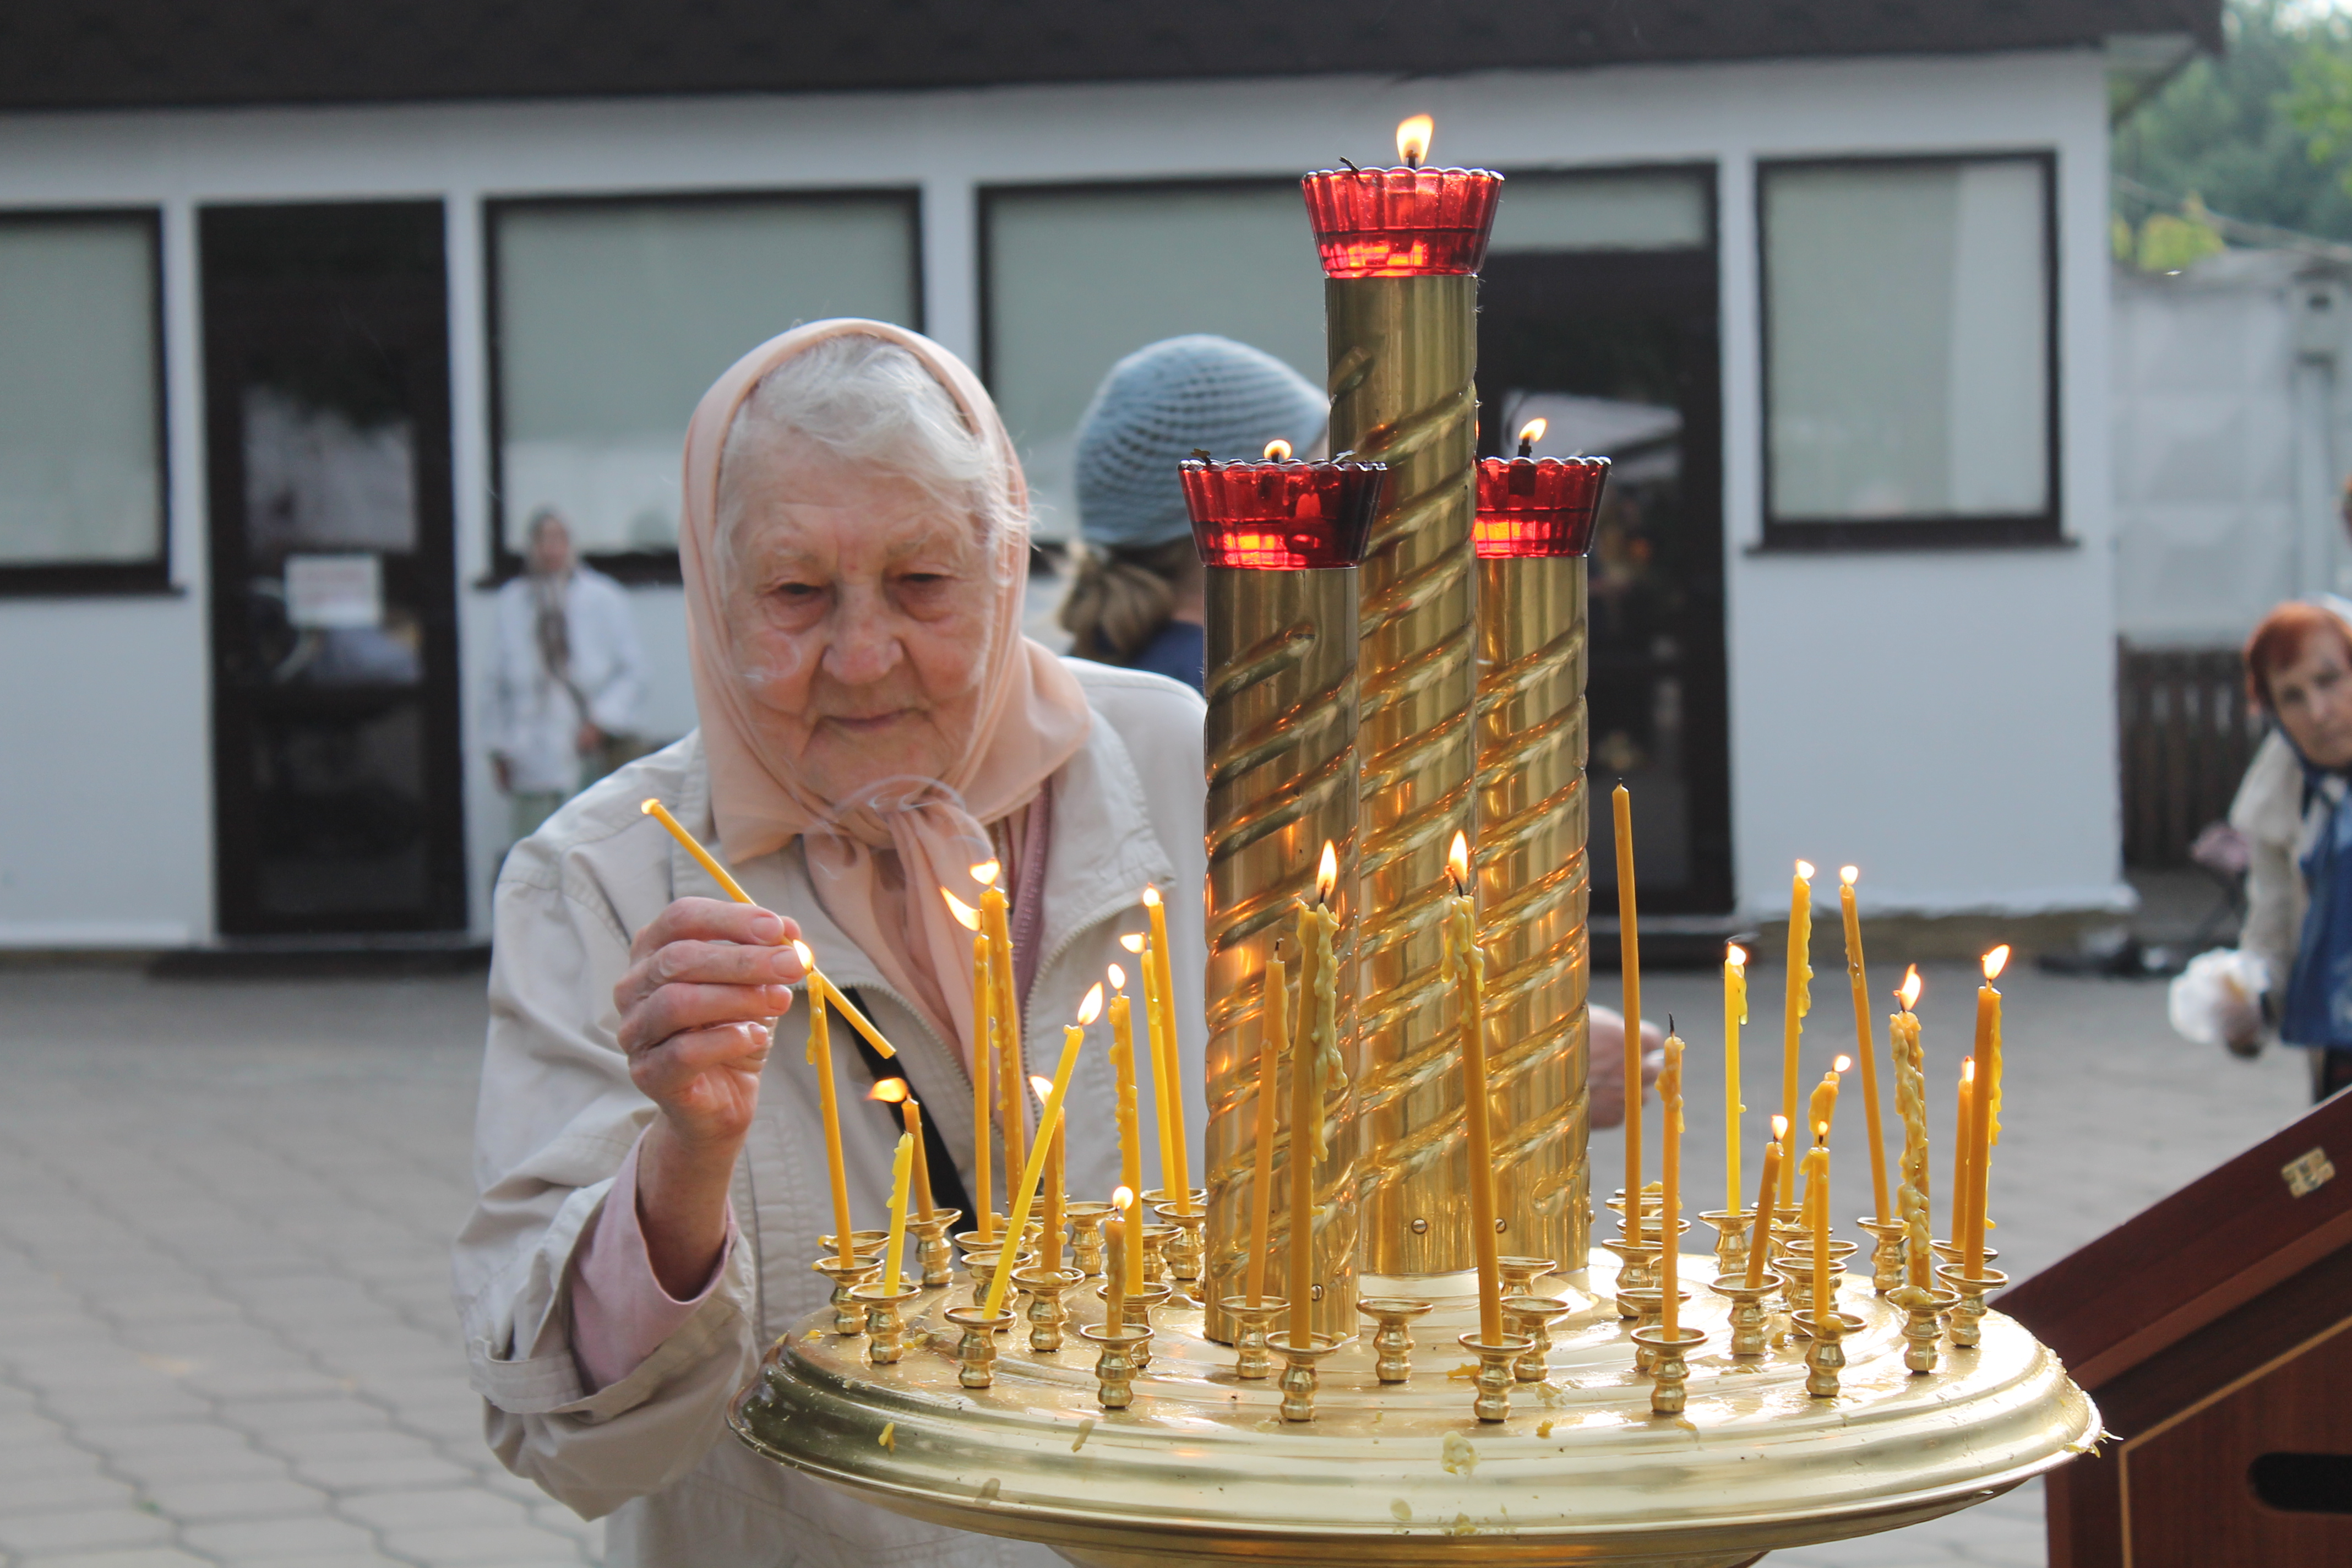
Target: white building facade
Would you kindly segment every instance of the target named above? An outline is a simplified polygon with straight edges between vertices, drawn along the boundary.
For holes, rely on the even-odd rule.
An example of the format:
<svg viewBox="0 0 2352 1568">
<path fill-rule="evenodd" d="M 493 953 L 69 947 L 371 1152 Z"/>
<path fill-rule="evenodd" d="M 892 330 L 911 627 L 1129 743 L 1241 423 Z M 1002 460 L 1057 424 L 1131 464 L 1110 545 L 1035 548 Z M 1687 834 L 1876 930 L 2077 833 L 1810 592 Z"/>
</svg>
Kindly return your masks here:
<svg viewBox="0 0 2352 1568">
<path fill-rule="evenodd" d="M 1680 279 L 1681 371 L 1642 370 L 1638 332 L 1605 338 L 1622 384 L 1480 383 L 1489 406 L 1549 391 L 1671 412 L 1682 510 L 1706 532 L 1651 540 L 1625 522 L 1619 571 L 1664 574 L 1627 647 L 1659 662 L 1607 716 L 1596 664 L 1594 765 L 1685 791 L 1684 890 L 1661 905 L 1702 923 L 1770 916 L 1796 858 L 1863 866 L 1864 909 L 1926 913 L 2120 909 L 2113 652 L 2117 630 L 2109 422 L 2105 58 L 2094 29 L 2063 47 L 1484 71 L 1416 79 L 1370 74 L 858 91 L 0 112 L 0 947 L 167 948 L 320 934 L 482 933 L 506 817 L 479 736 L 491 595 L 535 506 L 554 503 L 625 574 L 653 668 L 652 737 L 692 727 L 678 589 L 664 580 L 678 433 L 699 389 L 741 349 L 801 318 L 865 312 L 914 324 L 983 369 L 1039 477 L 1045 533 L 1066 532 L 1067 434 L 1112 358 L 1173 331 L 1225 331 L 1321 374 L 1320 291 L 1294 181 L 1302 170 L 1384 158 L 1395 120 L 1433 113 L 1439 160 L 1507 171 L 1489 310 L 1592 279 L 1629 301 Z M 356 643 L 296 624 L 288 559 L 377 557 L 379 616 Z M 375 380 L 353 391 L 302 357 L 360 310 Z M 334 237 L 355 234 L 394 259 L 339 258 Z M 243 646 L 230 619 L 287 616 Z M 309 691 L 339 657 L 352 691 Z"/>
</svg>

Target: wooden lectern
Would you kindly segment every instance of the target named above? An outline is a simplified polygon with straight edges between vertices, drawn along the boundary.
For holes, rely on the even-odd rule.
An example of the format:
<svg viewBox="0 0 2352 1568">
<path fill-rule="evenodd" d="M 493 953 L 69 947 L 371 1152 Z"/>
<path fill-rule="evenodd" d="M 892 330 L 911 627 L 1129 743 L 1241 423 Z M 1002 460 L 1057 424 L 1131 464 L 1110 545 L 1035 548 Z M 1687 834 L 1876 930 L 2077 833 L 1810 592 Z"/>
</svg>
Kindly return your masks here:
<svg viewBox="0 0 2352 1568">
<path fill-rule="evenodd" d="M 2000 1298 L 1995 1304 L 2053 1349 L 2101 1408 L 2111 1440 L 2049 1477 L 2047 1511 L 2050 1568 L 2278 1568 L 2352 1564 L 2352 1093 L 2344 1094 Z"/>
</svg>

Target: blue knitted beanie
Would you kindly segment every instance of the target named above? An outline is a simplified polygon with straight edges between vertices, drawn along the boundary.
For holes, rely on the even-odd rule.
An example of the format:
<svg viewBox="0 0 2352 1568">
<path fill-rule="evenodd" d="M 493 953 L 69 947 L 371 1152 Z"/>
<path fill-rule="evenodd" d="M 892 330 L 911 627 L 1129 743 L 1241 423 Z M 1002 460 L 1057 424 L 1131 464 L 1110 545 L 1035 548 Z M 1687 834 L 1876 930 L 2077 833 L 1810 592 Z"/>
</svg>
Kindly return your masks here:
<svg viewBox="0 0 2352 1568">
<path fill-rule="evenodd" d="M 1219 459 L 1257 459 L 1270 439 L 1287 439 L 1302 457 L 1328 425 L 1328 405 L 1321 390 L 1283 363 L 1258 350 L 1220 336 L 1199 334 L 1169 339 L 1140 349 L 1118 362 L 1099 386 L 1079 426 L 1074 463 L 1080 534 L 1088 543 L 1105 547 L 1150 548 L 1189 535 L 1190 524 L 1178 478 L 1178 464 L 1202 447 Z"/>
</svg>

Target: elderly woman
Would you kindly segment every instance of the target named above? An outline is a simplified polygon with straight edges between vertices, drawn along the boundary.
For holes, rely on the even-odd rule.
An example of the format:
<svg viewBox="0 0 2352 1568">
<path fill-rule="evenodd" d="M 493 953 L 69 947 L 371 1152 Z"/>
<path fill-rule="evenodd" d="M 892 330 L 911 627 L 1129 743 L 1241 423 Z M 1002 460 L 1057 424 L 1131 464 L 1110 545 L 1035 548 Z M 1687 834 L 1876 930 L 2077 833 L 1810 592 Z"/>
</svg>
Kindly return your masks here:
<svg viewBox="0 0 2352 1568">
<path fill-rule="evenodd" d="M 1029 1032 L 1068 1019 L 1144 921 L 1143 889 L 1202 886 L 1202 703 L 1161 677 L 1055 658 L 1019 631 L 1029 528 L 1024 484 L 997 412 L 966 367 L 922 337 L 877 322 L 834 321 L 794 330 L 746 355 L 703 397 L 687 434 L 681 550 L 699 731 L 587 791 L 510 854 L 498 889 L 492 1011 L 478 1128 L 478 1204 L 456 1248 L 456 1285 L 490 1442 L 504 1462 L 587 1517 L 610 1516 L 607 1562 L 667 1565 L 1055 1563 L 1044 1549 L 961 1535 L 881 1511 L 753 1456 L 727 1435 L 724 1410 L 767 1344 L 824 1300 L 818 1233 L 831 1230 L 817 1078 L 804 1064 L 796 935 L 890 1038 L 955 1175 L 971 1180 L 970 940 L 940 893 L 976 900 L 975 862 L 1003 863 Z M 837 1027 L 849 1199 L 860 1223 L 883 1216 L 897 1120 L 857 1092 L 866 1077 Z M 1066 1142 L 1072 1188 L 1108 1195 L 1117 1165 L 1111 1072 L 1099 1049 L 1080 1059 Z M 1200 902 L 1168 900 L 1184 1083 L 1202 1082 Z M 638 806 L 651 795 L 718 846 L 758 906 L 734 905 Z"/>
</svg>

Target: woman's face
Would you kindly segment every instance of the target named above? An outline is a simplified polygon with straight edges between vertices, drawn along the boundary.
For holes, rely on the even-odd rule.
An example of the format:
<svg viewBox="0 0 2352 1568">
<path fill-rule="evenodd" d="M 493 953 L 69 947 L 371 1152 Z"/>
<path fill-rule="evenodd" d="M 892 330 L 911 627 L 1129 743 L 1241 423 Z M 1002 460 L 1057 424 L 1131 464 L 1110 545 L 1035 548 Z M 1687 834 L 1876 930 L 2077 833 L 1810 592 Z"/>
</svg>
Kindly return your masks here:
<svg viewBox="0 0 2352 1568">
<path fill-rule="evenodd" d="M 971 516 L 952 513 L 911 479 L 862 469 L 798 437 L 782 437 L 752 447 L 730 464 L 722 483 L 736 511 L 727 613 L 736 669 L 761 714 L 769 740 L 814 793 L 835 805 L 860 802 L 868 787 L 890 779 L 943 779 L 962 753 L 978 715 L 984 663 L 993 640 L 999 596 L 980 526 Z"/>
<path fill-rule="evenodd" d="M 2343 637 L 2315 634 L 2307 637 L 2294 658 L 2271 673 L 2267 683 L 2273 713 L 2303 755 L 2316 766 L 2332 769 L 2352 766 L 2352 657 Z"/>
</svg>

